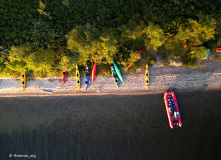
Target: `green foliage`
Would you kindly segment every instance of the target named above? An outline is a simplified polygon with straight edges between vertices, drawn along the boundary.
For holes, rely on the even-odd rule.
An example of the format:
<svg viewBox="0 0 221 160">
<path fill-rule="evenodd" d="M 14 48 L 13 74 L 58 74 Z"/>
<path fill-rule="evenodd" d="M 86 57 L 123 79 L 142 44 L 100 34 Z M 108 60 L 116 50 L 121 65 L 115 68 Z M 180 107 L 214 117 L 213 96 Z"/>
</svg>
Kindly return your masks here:
<svg viewBox="0 0 221 160">
<path fill-rule="evenodd" d="M 156 59 L 151 58 L 148 63 L 151 68 L 156 62 Z"/>
<path fill-rule="evenodd" d="M 185 67 L 188 67 L 195 68 L 199 65 L 197 61 L 198 60 L 202 60 L 200 59 L 204 58 L 208 51 L 208 49 L 202 46 L 198 47 L 193 47 L 190 49 L 186 51 L 188 52 L 183 52 L 185 53 L 181 55 L 181 60 L 183 63 L 181 64 Z"/>
<path fill-rule="evenodd" d="M 204 58 L 208 51 L 209 50 L 202 46 L 198 47 L 193 47 L 190 52 L 189 55 L 190 53 L 190 58 L 195 59 L 200 59 Z"/>
<path fill-rule="evenodd" d="M 32 53 L 28 56 L 26 61 L 27 67 L 28 69 L 33 71 L 34 75 L 41 77 L 51 76 L 55 74 L 55 72 L 53 66 L 54 62 L 53 57 L 53 52 L 49 50 L 45 50 L 40 48 L 38 51 Z"/>
<path fill-rule="evenodd" d="M 5 62 L 6 62 L 7 52 L 3 47 L 0 47 L 0 75 L 3 74 L 6 67 Z"/>
<path fill-rule="evenodd" d="M 154 50 L 158 50 L 156 49 L 161 46 L 165 43 L 163 30 L 157 25 L 155 25 L 151 23 L 146 27 L 145 27 L 143 31 L 145 38 L 144 43 L 145 41 L 145 45 L 149 50 L 150 45 Z"/>
<path fill-rule="evenodd" d="M 99 76 L 105 75 L 110 76 L 112 75 L 111 71 L 110 64 L 104 64 L 97 66 L 97 70 L 96 75 Z"/>
<path fill-rule="evenodd" d="M 67 72 L 72 70 L 76 68 L 76 63 L 73 58 L 69 55 L 65 56 L 64 55 L 61 59 L 60 64 L 60 68 L 63 70 L 67 70 Z"/>
<path fill-rule="evenodd" d="M 88 61 L 92 63 L 97 61 L 97 64 L 106 63 L 111 63 L 113 60 L 114 55 L 118 52 L 118 48 L 117 41 L 115 37 L 114 32 L 110 29 L 104 29 L 100 31 L 92 26 L 90 25 L 86 25 L 88 26 L 78 26 L 76 27 L 68 34 L 67 39 L 67 47 L 70 51 L 71 53 L 75 53 L 74 58 L 78 60 L 76 61 L 80 64 L 86 64 Z"/>
<path fill-rule="evenodd" d="M 40 9 L 37 9 L 40 14 L 44 14 L 47 15 L 46 12 L 42 11 L 45 9 L 46 5 L 41 1 L 39 1 L 39 5 Z"/>
<path fill-rule="evenodd" d="M 209 40 L 214 38 L 215 31 L 216 25 L 216 21 L 213 19 L 207 16 L 202 18 L 200 17 L 199 21 L 193 20 L 194 19 L 189 19 L 186 27 L 180 27 L 176 36 L 175 37 L 176 42 L 178 40 L 184 42 L 182 43 L 187 43 L 187 40 L 192 46 L 196 46 L 201 45 L 205 42 Z"/>
<path fill-rule="evenodd" d="M 0 26 L 0 40 L 1 44 L 0 53 L 0 72 L 4 75 L 8 74 L 13 75 L 19 74 L 23 70 L 27 69 L 39 76 L 58 75 L 64 67 L 69 71 L 73 72 L 75 64 L 84 65 L 88 63 L 108 64 L 114 61 L 125 68 L 135 57 L 135 63 L 138 62 L 137 52 L 142 48 L 152 49 L 156 51 L 161 59 L 176 58 L 182 61 L 184 66 L 197 66 L 197 60 L 204 56 L 205 50 L 201 46 L 211 41 L 210 46 L 214 48 L 221 39 L 221 31 L 220 16 L 217 6 L 221 6 L 220 1 L 212 0 L 209 6 L 206 0 L 197 1 L 191 0 L 187 0 L 183 1 L 179 0 L 163 1 L 148 1 L 144 0 L 132 1 L 123 1 L 113 0 L 109 1 L 85 0 L 77 0 L 73 1 L 69 0 L 36 0 L 30 1 L 26 0 L 22 3 L 19 1 L 14 1 L 2 0 L 0 4 L 0 17 L 1 21 Z M 189 44 L 187 48 L 183 47 L 185 43 Z M 191 49 L 198 46 L 197 50 Z M 163 47 L 165 51 L 161 51 Z"/>
<path fill-rule="evenodd" d="M 35 46 L 32 44 L 25 44 L 20 47 L 16 47 L 12 46 L 10 51 L 9 52 L 8 61 L 5 62 L 7 69 L 8 74 L 19 75 L 23 72 L 27 70 L 27 64 L 26 62 L 27 58 L 34 49 L 35 51 Z"/>
</svg>

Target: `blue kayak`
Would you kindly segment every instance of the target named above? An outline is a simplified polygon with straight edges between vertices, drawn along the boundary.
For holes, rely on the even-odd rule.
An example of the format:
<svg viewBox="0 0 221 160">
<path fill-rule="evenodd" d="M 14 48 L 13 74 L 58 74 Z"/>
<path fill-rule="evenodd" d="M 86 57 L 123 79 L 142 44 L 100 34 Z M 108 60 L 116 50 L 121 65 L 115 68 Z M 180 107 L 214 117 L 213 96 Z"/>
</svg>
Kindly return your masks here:
<svg viewBox="0 0 221 160">
<path fill-rule="evenodd" d="M 85 86 L 86 90 L 87 90 L 89 83 L 89 71 L 88 66 L 86 66 L 85 77 Z"/>
</svg>

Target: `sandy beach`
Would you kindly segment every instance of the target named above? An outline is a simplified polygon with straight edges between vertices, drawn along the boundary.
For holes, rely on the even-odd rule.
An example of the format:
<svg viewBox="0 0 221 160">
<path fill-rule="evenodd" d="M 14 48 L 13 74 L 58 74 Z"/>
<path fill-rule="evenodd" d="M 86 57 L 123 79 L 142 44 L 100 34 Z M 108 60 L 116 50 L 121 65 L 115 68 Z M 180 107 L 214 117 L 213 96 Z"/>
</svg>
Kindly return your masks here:
<svg viewBox="0 0 221 160">
<path fill-rule="evenodd" d="M 144 77 L 145 73 L 138 69 L 135 74 L 123 75 L 124 82 L 119 81 L 120 86 L 118 89 L 115 83 L 113 77 L 103 76 L 97 76 L 92 84 L 91 81 L 91 76 L 89 86 L 87 91 L 85 90 L 84 77 L 85 76 L 81 76 L 81 88 L 79 91 L 77 88 L 76 81 L 75 77 L 68 77 L 64 86 L 62 84 L 62 77 L 49 77 L 45 79 L 41 79 L 33 80 L 28 79 L 27 82 L 25 91 L 22 91 L 21 83 L 19 78 L 17 79 L 5 77 L 0 77 L 0 96 L 9 96 L 38 95 L 44 95 L 83 94 L 96 94 L 119 93 L 124 93 L 131 94 L 129 93 L 154 92 L 161 92 L 165 91 L 169 89 L 188 90 L 202 90 L 221 89 L 221 61 L 207 60 L 204 66 L 200 66 L 195 69 L 181 67 L 181 64 L 173 62 L 170 66 L 166 67 L 161 64 L 163 63 L 157 62 L 153 67 L 149 67 L 150 79 L 150 85 L 149 90 L 146 89 Z M 44 89 L 47 92 L 43 92 Z"/>
</svg>

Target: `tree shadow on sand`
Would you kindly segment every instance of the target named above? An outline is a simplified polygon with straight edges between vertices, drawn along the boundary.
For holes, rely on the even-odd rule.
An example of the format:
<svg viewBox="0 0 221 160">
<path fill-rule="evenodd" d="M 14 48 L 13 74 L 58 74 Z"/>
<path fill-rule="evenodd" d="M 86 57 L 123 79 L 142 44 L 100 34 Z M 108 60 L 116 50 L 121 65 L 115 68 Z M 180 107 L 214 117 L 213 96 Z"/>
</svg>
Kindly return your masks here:
<svg viewBox="0 0 221 160">
<path fill-rule="evenodd" d="M 216 73 L 220 73 L 220 63 L 215 61 L 212 62 L 212 63 L 208 61 L 204 66 L 200 66 L 195 69 L 187 68 L 182 68 L 182 69 L 179 75 L 171 84 L 169 88 L 170 89 L 175 89 L 194 90 L 205 90 L 210 88 L 210 84 L 214 82 L 213 81 L 211 78 L 213 78 L 213 74 Z"/>
</svg>

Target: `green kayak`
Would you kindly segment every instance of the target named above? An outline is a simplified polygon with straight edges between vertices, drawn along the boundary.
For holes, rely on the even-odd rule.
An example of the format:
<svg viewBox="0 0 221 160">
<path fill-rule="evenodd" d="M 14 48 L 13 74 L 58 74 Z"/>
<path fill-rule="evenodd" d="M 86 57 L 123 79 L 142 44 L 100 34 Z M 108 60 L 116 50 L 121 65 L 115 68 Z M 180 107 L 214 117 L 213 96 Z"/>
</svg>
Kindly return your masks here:
<svg viewBox="0 0 221 160">
<path fill-rule="evenodd" d="M 113 60 L 113 62 L 114 68 L 118 76 L 123 83 L 123 78 L 120 72 L 120 71 L 117 66 L 114 62 Z"/>
</svg>

